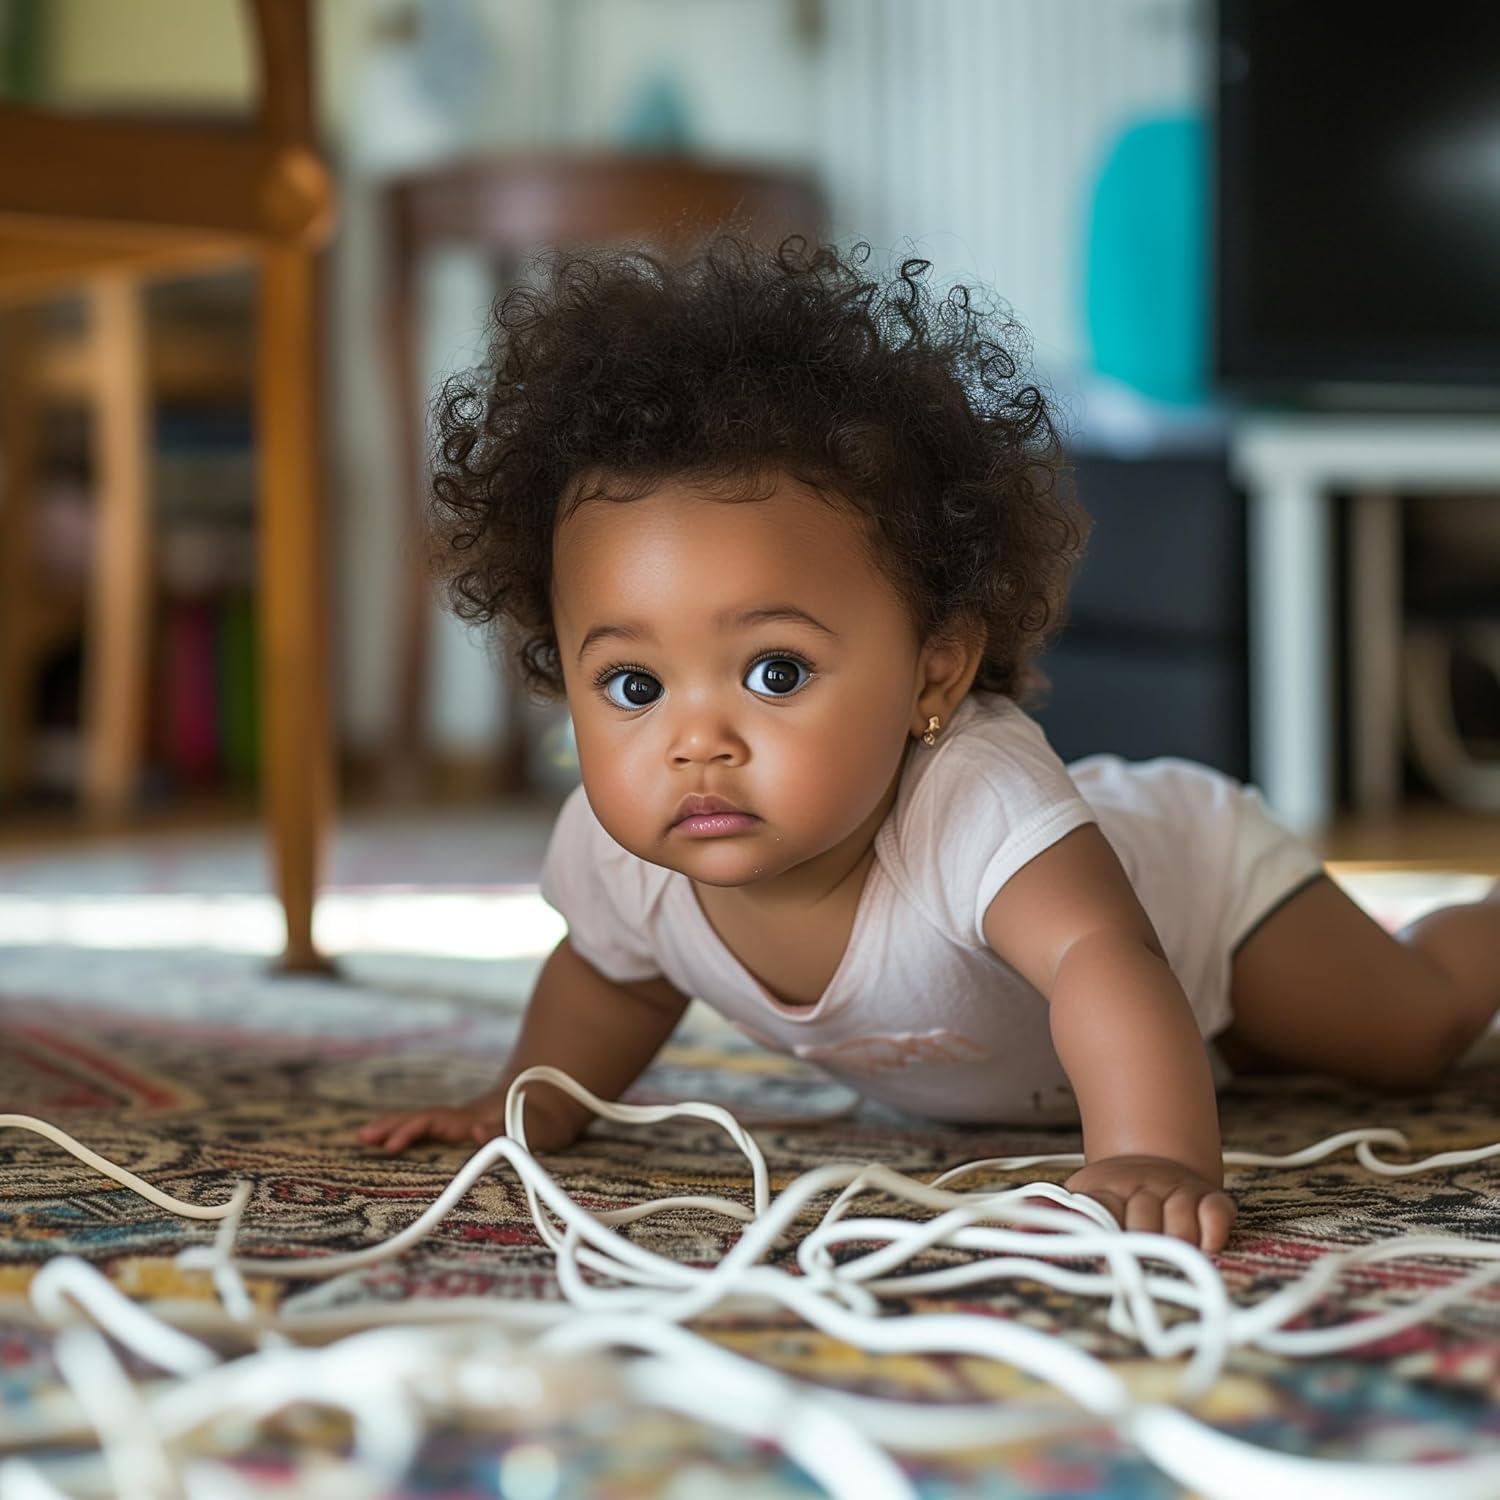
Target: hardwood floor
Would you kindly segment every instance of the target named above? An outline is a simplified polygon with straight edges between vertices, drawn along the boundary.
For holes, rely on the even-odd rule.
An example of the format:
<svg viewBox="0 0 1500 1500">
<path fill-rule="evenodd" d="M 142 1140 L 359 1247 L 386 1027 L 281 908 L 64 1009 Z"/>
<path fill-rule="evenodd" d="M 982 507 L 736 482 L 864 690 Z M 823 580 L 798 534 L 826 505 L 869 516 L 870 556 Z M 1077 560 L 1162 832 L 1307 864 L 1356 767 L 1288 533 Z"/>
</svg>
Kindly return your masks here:
<svg viewBox="0 0 1500 1500">
<path fill-rule="evenodd" d="M 1410 803 L 1388 818 L 1342 818 L 1312 843 L 1331 865 L 1368 868 L 1441 869 L 1500 876 L 1500 813 L 1480 813 L 1436 803 Z"/>
<path fill-rule="evenodd" d="M 1389 818 L 1342 818 L 1310 842 L 1331 866 L 1354 869 L 1448 870 L 1500 876 L 1500 813 L 1471 812 L 1435 803 L 1411 803 Z M 14 812 L 0 809 L 0 848 L 59 847 L 118 842 L 149 834 L 219 830 L 256 825 L 259 816 L 254 801 L 208 795 L 180 801 L 103 827 L 91 825 L 66 808 Z M 341 799 L 340 816 L 352 818 L 390 811 L 375 794 L 351 788 Z M 432 803 L 432 811 L 452 812 L 456 801 L 448 797 Z M 472 803 L 477 810 L 497 811 L 499 804 L 493 799 Z M 405 817 L 420 818 L 422 808 L 408 805 L 399 809 Z"/>
</svg>

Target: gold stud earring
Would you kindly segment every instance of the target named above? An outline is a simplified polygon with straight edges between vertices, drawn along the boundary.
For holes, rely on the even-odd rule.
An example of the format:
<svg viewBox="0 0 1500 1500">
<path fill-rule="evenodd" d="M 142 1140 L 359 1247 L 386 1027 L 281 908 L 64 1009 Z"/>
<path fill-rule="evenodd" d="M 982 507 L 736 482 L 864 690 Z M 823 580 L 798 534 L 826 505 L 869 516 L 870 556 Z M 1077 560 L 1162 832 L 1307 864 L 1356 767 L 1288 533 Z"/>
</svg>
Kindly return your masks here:
<svg viewBox="0 0 1500 1500">
<path fill-rule="evenodd" d="M 934 715 L 929 718 L 927 727 L 921 737 L 924 743 L 931 748 L 935 743 L 936 733 L 940 726 L 939 716 Z"/>
</svg>

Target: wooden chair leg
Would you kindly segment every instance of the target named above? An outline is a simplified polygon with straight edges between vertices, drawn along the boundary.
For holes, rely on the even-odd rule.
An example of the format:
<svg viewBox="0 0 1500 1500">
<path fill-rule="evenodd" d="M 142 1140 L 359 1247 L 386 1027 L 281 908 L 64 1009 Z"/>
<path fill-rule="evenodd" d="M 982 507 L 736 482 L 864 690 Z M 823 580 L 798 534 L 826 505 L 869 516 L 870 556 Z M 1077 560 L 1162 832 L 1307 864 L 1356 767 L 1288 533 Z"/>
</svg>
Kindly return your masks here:
<svg viewBox="0 0 1500 1500">
<path fill-rule="evenodd" d="M 109 276 L 93 284 L 90 297 L 97 386 L 95 407 L 96 525 L 84 655 L 83 720 L 85 752 L 81 793 L 82 812 L 94 823 L 114 823 L 130 810 L 138 793 L 145 741 L 149 670 L 151 531 L 149 370 L 143 289 L 131 276 Z"/>
<path fill-rule="evenodd" d="M 0 369 L 0 513 L 0 805 L 24 790 L 28 775 L 34 669 L 28 603 L 32 588 L 30 571 L 35 553 L 35 526 L 32 501 L 36 463 L 37 407 L 32 369 L 34 334 L 33 316 L 28 308 L 7 309 L 0 319 L 3 365 Z"/>
<path fill-rule="evenodd" d="M 275 247 L 264 254 L 261 265 L 258 357 L 259 551 L 263 784 L 275 878 L 286 916 L 287 945 L 280 964 L 284 970 L 332 972 L 334 967 L 315 947 L 312 931 L 313 908 L 333 817 L 334 783 L 324 502 L 320 471 L 317 264 L 308 252 Z"/>
<path fill-rule="evenodd" d="M 388 269 L 383 316 L 399 499 L 398 630 L 395 646 L 395 678 L 391 728 L 380 774 L 383 794 L 390 800 L 411 801 L 430 791 L 431 770 L 426 724 L 431 628 L 432 591 L 425 517 L 427 476 L 426 437 L 421 424 L 421 386 L 417 345 L 418 268 L 407 220 L 395 200 L 388 200 L 386 217 Z"/>
</svg>

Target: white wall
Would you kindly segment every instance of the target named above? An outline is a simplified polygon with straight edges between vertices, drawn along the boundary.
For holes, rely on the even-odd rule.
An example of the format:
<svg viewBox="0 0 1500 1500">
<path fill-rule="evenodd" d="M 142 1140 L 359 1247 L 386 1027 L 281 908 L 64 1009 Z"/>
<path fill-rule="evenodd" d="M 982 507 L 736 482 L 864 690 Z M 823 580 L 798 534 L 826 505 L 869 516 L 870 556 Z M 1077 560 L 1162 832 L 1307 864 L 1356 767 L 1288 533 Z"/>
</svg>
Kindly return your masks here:
<svg viewBox="0 0 1500 1500">
<path fill-rule="evenodd" d="M 1134 114 L 1190 108 L 1205 100 L 1209 7 L 1199 0 L 826 0 L 828 35 L 821 66 L 819 160 L 833 201 L 835 234 L 862 236 L 893 253 L 905 247 L 934 261 L 933 280 L 945 283 L 976 277 L 1006 300 L 1033 336 L 1037 365 L 1063 373 L 1088 359 L 1082 313 L 1085 211 L 1094 178 L 1123 121 Z"/>
</svg>

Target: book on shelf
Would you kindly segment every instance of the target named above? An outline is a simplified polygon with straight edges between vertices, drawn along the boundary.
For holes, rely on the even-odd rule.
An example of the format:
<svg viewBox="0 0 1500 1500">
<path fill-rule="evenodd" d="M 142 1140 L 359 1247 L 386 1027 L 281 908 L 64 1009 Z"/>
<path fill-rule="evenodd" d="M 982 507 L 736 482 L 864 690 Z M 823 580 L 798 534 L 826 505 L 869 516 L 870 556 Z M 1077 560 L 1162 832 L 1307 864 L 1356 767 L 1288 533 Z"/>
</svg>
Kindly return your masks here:
<svg viewBox="0 0 1500 1500">
<path fill-rule="evenodd" d="M 246 595 L 228 594 L 208 600 L 166 599 L 161 606 L 158 665 L 158 708 L 154 750 L 173 786 L 198 787 L 221 781 L 237 791 L 253 791 L 259 775 L 257 675 L 258 656 L 253 601 Z"/>
<path fill-rule="evenodd" d="M 237 791 L 254 791 L 259 779 L 259 741 L 258 648 L 254 607 L 249 596 L 230 595 L 221 602 L 216 634 L 219 729 L 223 769 L 231 787 Z"/>
<path fill-rule="evenodd" d="M 253 516 L 255 496 L 255 466 L 253 419 L 248 407 L 162 407 L 155 418 L 152 485 L 156 515 L 164 521 L 186 516 L 217 520 L 221 518 L 247 519 Z"/>
</svg>

